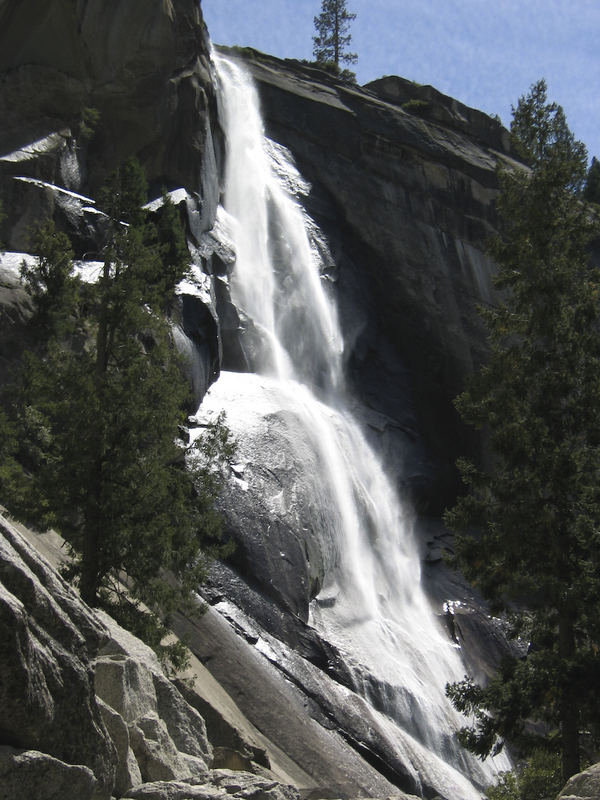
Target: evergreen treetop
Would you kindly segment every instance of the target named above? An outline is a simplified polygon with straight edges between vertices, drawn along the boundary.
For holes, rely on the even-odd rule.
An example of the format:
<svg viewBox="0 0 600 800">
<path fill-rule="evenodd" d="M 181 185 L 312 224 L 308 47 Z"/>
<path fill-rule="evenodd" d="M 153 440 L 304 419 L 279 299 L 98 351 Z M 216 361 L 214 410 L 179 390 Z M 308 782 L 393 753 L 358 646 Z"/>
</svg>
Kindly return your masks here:
<svg viewBox="0 0 600 800">
<path fill-rule="evenodd" d="M 492 247 L 499 269 L 496 283 L 503 301 L 483 313 L 489 332 L 490 357 L 456 403 L 463 419 L 485 433 L 489 454 L 483 467 L 463 460 L 459 465 L 468 491 L 446 515 L 447 524 L 461 534 L 456 540 L 456 560 L 468 579 L 480 588 L 495 609 L 510 613 L 515 633 L 530 642 L 526 659 L 508 659 L 485 689 L 468 679 L 447 689 L 457 709 L 474 715 L 475 723 L 462 731 L 462 743 L 483 757 L 501 745 L 496 737 L 511 739 L 527 750 L 535 739 L 527 721 L 543 722 L 560 752 L 564 779 L 579 771 L 582 737 L 597 735 L 599 722 L 600 622 L 600 272 L 590 264 L 589 247 L 599 228 L 578 194 L 586 167 L 585 147 L 572 136 L 560 106 L 547 102 L 545 82 L 539 81 L 516 107 L 511 131 L 516 145 L 529 161 L 531 169 L 502 172 L 499 205 L 502 233 Z"/>
<path fill-rule="evenodd" d="M 355 13 L 348 12 L 345 0 L 322 0 L 320 14 L 314 17 L 314 22 L 316 33 L 313 37 L 313 54 L 316 61 L 322 64 L 333 63 L 337 68 L 341 63 L 352 64 L 357 62 L 357 54 L 346 51 L 352 37 L 349 32 L 350 24 L 356 17 Z"/>
<path fill-rule="evenodd" d="M 596 157 L 593 157 L 587 176 L 583 194 L 584 198 L 589 202 L 600 205 L 600 163 Z"/>
</svg>

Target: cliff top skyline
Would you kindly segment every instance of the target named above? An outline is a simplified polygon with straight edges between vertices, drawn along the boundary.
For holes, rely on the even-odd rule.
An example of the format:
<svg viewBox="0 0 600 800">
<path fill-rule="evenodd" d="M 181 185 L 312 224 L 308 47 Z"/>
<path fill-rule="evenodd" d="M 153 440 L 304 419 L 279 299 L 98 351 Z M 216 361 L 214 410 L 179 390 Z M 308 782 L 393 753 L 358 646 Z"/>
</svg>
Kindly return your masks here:
<svg viewBox="0 0 600 800">
<path fill-rule="evenodd" d="M 535 81 L 543 77 L 547 81 L 549 98 L 562 105 L 575 136 L 587 145 L 589 157 L 600 157 L 600 113 L 597 94 L 600 83 L 600 58 L 596 38 L 600 25 L 600 6 L 596 0 L 533 0 L 526 4 L 511 0 L 490 4 L 482 0 L 460 0 L 454 5 L 442 0 L 430 0 L 426 5 L 419 0 L 348 0 L 347 8 L 358 16 L 351 26 L 352 41 L 349 49 L 358 54 L 358 63 L 353 67 L 360 85 L 385 75 L 397 75 L 424 84 L 428 84 L 470 106 L 500 116 L 504 125 L 510 126 L 511 108 Z M 202 0 L 203 12 L 213 43 L 248 46 L 282 58 L 312 59 L 314 26 L 312 18 L 320 12 L 321 0 Z"/>
</svg>

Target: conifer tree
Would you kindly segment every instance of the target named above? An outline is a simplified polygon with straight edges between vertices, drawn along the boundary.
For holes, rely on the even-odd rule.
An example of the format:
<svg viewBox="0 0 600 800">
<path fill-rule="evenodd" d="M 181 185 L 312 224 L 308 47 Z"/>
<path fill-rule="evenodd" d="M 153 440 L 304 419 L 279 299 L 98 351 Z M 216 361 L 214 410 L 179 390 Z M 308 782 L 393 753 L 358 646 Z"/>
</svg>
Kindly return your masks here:
<svg viewBox="0 0 600 800">
<path fill-rule="evenodd" d="M 587 176 L 583 194 L 585 199 L 590 202 L 600 205 L 600 163 L 596 157 L 593 157 Z"/>
<path fill-rule="evenodd" d="M 449 526 L 463 534 L 456 539 L 456 558 L 466 577 L 479 587 L 495 609 L 509 612 L 517 634 L 530 643 L 527 657 L 507 659 L 489 685 L 482 688 L 468 678 L 447 688 L 455 707 L 474 716 L 475 724 L 462 730 L 462 742 L 482 758 L 501 745 L 496 737 L 508 737 L 527 750 L 534 738 L 528 720 L 545 723 L 549 735 L 542 744 L 559 748 L 565 780 L 580 769 L 581 736 L 598 734 L 600 685 L 600 272 L 589 264 L 589 246 L 599 229 L 579 195 L 586 172 L 586 151 L 569 130 L 562 108 L 547 101 L 545 81 L 538 82 L 513 111 L 512 133 L 514 144 L 531 168 L 501 172 L 500 214 L 503 232 L 492 248 L 499 268 L 496 284 L 503 301 L 483 313 L 488 328 L 491 352 L 487 363 L 456 402 L 462 417 L 486 434 L 490 453 L 483 467 L 463 460 L 460 465 L 468 492 L 445 517 Z"/>
<path fill-rule="evenodd" d="M 351 36 L 349 32 L 350 22 L 356 18 L 356 14 L 348 12 L 345 0 L 322 0 L 321 13 L 314 17 L 314 22 L 316 34 L 313 38 L 313 54 L 316 61 L 323 64 L 332 63 L 339 68 L 340 62 L 351 64 L 356 63 L 357 55 L 346 50 L 351 41 Z"/>
<path fill-rule="evenodd" d="M 144 175 L 136 162 L 128 162 L 111 178 L 103 196 L 109 216 L 102 274 L 96 285 L 83 287 L 72 277 L 69 241 L 49 224 L 38 237 L 39 253 L 36 266 L 24 270 L 35 309 L 34 325 L 43 325 L 44 335 L 37 352 L 29 352 L 0 424 L 8 433 L 0 473 L 3 488 L 12 487 L 13 510 L 42 526 L 56 528 L 72 547 L 73 559 L 65 573 L 78 583 L 83 599 L 92 606 L 101 605 L 139 630 L 141 619 L 156 641 L 158 627 L 136 612 L 142 602 L 153 612 L 155 623 L 187 599 L 203 578 L 208 558 L 217 551 L 221 525 L 213 505 L 219 484 L 219 464 L 233 452 L 226 427 L 219 422 L 185 454 L 180 434 L 190 393 L 171 339 L 165 312 L 176 283 L 188 268 L 187 248 L 183 249 L 180 223 L 166 197 L 166 214 L 157 232 L 140 206 L 147 200 Z M 74 313 L 79 295 L 85 299 L 86 315 Z M 129 600 L 121 593 L 119 579 L 126 580 Z"/>
</svg>

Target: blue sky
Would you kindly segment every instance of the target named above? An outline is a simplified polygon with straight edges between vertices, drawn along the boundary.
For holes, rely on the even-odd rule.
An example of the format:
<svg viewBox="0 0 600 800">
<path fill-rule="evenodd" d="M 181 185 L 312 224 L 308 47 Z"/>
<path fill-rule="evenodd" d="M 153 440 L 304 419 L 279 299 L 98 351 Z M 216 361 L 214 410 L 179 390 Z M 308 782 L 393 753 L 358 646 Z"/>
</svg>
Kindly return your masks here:
<svg viewBox="0 0 600 800">
<path fill-rule="evenodd" d="M 394 74 L 429 85 L 471 106 L 501 117 L 505 125 L 510 124 L 511 108 L 536 80 L 543 77 L 547 81 L 549 98 L 561 104 L 573 133 L 587 145 L 589 156 L 600 155 L 600 0 L 348 0 L 347 8 L 358 15 L 351 27 L 352 49 L 360 57 L 355 69 L 359 83 Z M 247 45 L 280 57 L 312 59 L 313 17 L 320 12 L 321 0 L 200 0 L 212 40 L 216 43 Z"/>
</svg>

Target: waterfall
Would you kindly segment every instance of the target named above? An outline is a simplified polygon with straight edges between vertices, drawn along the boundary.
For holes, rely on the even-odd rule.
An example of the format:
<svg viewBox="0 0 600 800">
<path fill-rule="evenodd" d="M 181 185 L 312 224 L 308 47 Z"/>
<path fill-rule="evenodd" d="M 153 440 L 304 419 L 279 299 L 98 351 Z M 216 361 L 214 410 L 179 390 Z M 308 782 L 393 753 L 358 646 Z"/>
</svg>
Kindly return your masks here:
<svg viewBox="0 0 600 800">
<path fill-rule="evenodd" d="M 268 382 L 270 396 L 301 419 L 306 439 L 314 450 L 325 507 L 319 511 L 321 535 L 330 554 L 326 579 L 310 610 L 310 622 L 323 638 L 336 646 L 352 670 L 355 690 L 385 713 L 417 771 L 458 800 L 474 800 L 482 795 L 475 787 L 493 782 L 496 770 L 511 768 L 504 755 L 494 765 L 478 763 L 461 749 L 453 735 L 464 722 L 445 697 L 445 682 L 462 679 L 465 672 L 458 648 L 441 629 L 421 586 L 419 557 L 409 511 L 403 507 L 353 414 L 343 378 L 344 343 L 325 268 L 330 257 L 325 239 L 298 201 L 310 188 L 299 173 L 286 149 L 265 137 L 257 95 L 251 79 L 237 63 L 213 53 L 220 84 L 221 115 L 227 141 L 227 153 L 224 203 L 237 260 L 231 279 L 231 295 L 236 306 L 257 326 L 263 343 L 252 367 Z"/>
</svg>

